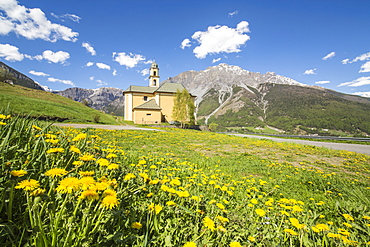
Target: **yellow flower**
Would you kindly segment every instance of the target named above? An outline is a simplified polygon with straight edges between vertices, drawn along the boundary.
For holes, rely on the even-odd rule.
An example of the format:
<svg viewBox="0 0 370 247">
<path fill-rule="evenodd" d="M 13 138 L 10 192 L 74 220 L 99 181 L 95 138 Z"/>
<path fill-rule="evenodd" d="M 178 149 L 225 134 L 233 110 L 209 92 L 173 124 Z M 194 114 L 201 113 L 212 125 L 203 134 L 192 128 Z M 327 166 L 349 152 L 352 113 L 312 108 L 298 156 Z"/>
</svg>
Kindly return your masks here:
<svg viewBox="0 0 370 247">
<path fill-rule="evenodd" d="M 229 222 L 229 219 L 222 216 L 217 216 L 216 218 L 222 222 Z"/>
<path fill-rule="evenodd" d="M 81 153 L 80 149 L 73 145 L 70 147 L 70 151 L 72 151 L 72 152 L 80 154 Z"/>
<path fill-rule="evenodd" d="M 79 199 L 97 200 L 99 199 L 99 197 L 98 193 L 94 190 L 84 190 L 78 198 Z"/>
<path fill-rule="evenodd" d="M 183 247 L 197 247 L 196 243 L 192 242 L 188 242 L 184 244 Z"/>
<path fill-rule="evenodd" d="M 35 189 L 39 187 L 40 185 L 38 181 L 33 179 L 29 179 L 31 180 L 25 180 L 21 181 L 17 184 L 18 185 L 14 187 L 17 189 L 22 189 L 26 191 L 30 191 Z"/>
<path fill-rule="evenodd" d="M 82 177 L 79 181 L 82 190 L 85 190 L 94 188 L 95 184 L 95 181 L 93 177 L 89 176 L 86 176 Z"/>
<path fill-rule="evenodd" d="M 111 170 L 115 170 L 119 168 L 119 165 L 114 163 L 113 163 L 109 165 L 108 165 L 107 169 Z"/>
<path fill-rule="evenodd" d="M 129 180 L 133 178 L 137 178 L 136 177 L 134 174 L 130 173 L 126 174 L 128 175 L 125 175 L 124 179 L 125 181 Z"/>
<path fill-rule="evenodd" d="M 175 206 L 176 204 L 176 203 L 172 201 L 170 201 L 166 202 L 166 205 L 169 206 Z"/>
<path fill-rule="evenodd" d="M 39 131 L 43 129 L 35 125 L 32 125 L 32 128 L 36 130 L 40 130 Z"/>
<path fill-rule="evenodd" d="M 79 157 L 80 160 L 85 161 L 92 161 L 96 160 L 94 157 L 94 155 L 86 154 L 82 155 L 84 156 Z"/>
<path fill-rule="evenodd" d="M 295 204 L 292 208 L 293 212 L 300 212 L 304 211 L 300 206 L 296 205 Z"/>
<path fill-rule="evenodd" d="M 155 211 L 156 214 L 159 214 L 163 207 L 160 205 L 156 205 L 153 203 L 152 203 L 148 206 L 148 210 L 151 211 Z"/>
<path fill-rule="evenodd" d="M 188 191 L 176 191 L 176 194 L 180 197 L 189 197 L 190 195 Z"/>
<path fill-rule="evenodd" d="M 59 176 L 57 177 L 61 177 L 67 174 L 68 173 L 65 169 L 59 168 L 54 168 L 52 169 L 51 169 L 46 172 L 45 171 L 45 175 L 53 178 Z"/>
<path fill-rule="evenodd" d="M 117 194 L 118 193 L 114 190 L 110 189 L 106 189 L 103 193 L 104 196 L 109 196 L 107 195 L 116 196 Z"/>
<path fill-rule="evenodd" d="M 146 164 L 146 161 L 145 160 L 141 160 L 137 163 L 140 165 L 142 165 Z"/>
<path fill-rule="evenodd" d="M 232 242 L 228 245 L 231 247 L 242 247 L 242 245 L 238 242 Z"/>
<path fill-rule="evenodd" d="M 104 207 L 106 209 L 111 209 L 116 206 L 119 205 L 119 201 L 118 200 L 115 196 L 109 195 L 104 197 L 101 203 L 102 207 Z"/>
<path fill-rule="evenodd" d="M 83 161 L 74 161 L 72 164 L 76 166 L 80 166 L 83 165 Z"/>
<path fill-rule="evenodd" d="M 207 216 L 207 217 L 204 218 L 203 221 L 204 226 L 211 230 L 212 231 L 216 230 L 215 229 L 215 224 L 213 220 Z"/>
<path fill-rule="evenodd" d="M 7 123 L 0 121 L 0 125 L 7 125 Z"/>
<path fill-rule="evenodd" d="M 142 228 L 142 224 L 138 222 L 133 222 L 131 225 L 132 228 L 137 229 L 141 229 Z"/>
<path fill-rule="evenodd" d="M 64 152 L 64 148 L 52 148 L 47 151 L 46 152 L 47 154 L 54 153 L 63 153 Z"/>
<path fill-rule="evenodd" d="M 254 204 L 258 204 L 258 200 L 256 199 L 251 199 L 251 203 Z"/>
<path fill-rule="evenodd" d="M 248 239 L 250 242 L 255 242 L 256 240 L 256 238 L 252 236 L 249 236 Z"/>
<path fill-rule="evenodd" d="M 290 234 L 291 235 L 297 235 L 299 234 L 294 231 L 295 230 L 289 229 L 284 229 L 284 232 L 286 232 Z"/>
<path fill-rule="evenodd" d="M 78 134 L 74 139 L 73 137 L 72 141 L 79 141 L 85 139 L 87 135 L 84 133 L 80 133 L 82 134 Z"/>
<path fill-rule="evenodd" d="M 12 170 L 10 173 L 12 176 L 21 177 L 27 174 L 27 171 L 23 170 Z"/>
<path fill-rule="evenodd" d="M 263 209 L 256 209 L 255 211 L 257 215 L 261 216 L 261 217 L 265 216 L 266 213 L 265 212 Z"/>
<path fill-rule="evenodd" d="M 306 226 L 304 224 L 300 224 L 298 220 L 299 219 L 293 218 L 291 218 L 289 219 L 292 225 L 298 229 L 302 229 Z"/>
<path fill-rule="evenodd" d="M 80 170 L 79 175 L 84 176 L 90 176 L 94 175 L 95 172 L 93 171 L 81 171 Z"/>
<path fill-rule="evenodd" d="M 117 157 L 117 155 L 112 153 L 110 153 L 105 157 L 109 159 Z"/>
<path fill-rule="evenodd" d="M 69 177 L 65 178 L 59 182 L 59 186 L 55 190 L 61 193 L 72 193 L 73 191 L 77 191 L 80 187 L 80 182 L 78 178 L 72 177 Z"/>
<path fill-rule="evenodd" d="M 46 139 L 45 142 L 55 144 L 56 144 L 60 141 L 57 139 Z"/>
<path fill-rule="evenodd" d="M 350 221 L 354 221 L 354 219 L 351 215 L 347 214 L 342 214 L 342 215 L 345 219 Z"/>
<path fill-rule="evenodd" d="M 0 119 L 9 119 L 12 117 L 9 115 L 0 114 Z"/>
<path fill-rule="evenodd" d="M 99 182 L 95 183 L 95 189 L 101 191 L 105 190 L 109 187 L 109 183 L 105 182 Z"/>
</svg>

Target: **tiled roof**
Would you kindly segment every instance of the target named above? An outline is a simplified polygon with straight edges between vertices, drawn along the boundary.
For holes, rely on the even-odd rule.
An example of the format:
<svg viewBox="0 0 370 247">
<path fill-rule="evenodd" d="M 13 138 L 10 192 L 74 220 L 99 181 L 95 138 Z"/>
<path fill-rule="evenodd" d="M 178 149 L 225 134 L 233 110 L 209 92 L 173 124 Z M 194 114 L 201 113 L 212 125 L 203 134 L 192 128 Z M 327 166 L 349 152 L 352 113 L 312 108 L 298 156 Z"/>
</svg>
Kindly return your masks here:
<svg viewBox="0 0 370 247">
<path fill-rule="evenodd" d="M 185 88 L 184 87 L 182 84 L 178 83 L 165 83 L 161 85 L 156 91 L 157 92 L 165 92 L 176 93 L 178 89 L 179 90 L 181 91 Z"/>
<path fill-rule="evenodd" d="M 130 86 L 129 88 L 124 91 L 125 92 L 138 92 L 149 93 L 153 93 L 158 89 L 157 87 L 153 87 L 137 86 Z"/>
<path fill-rule="evenodd" d="M 144 103 L 143 104 L 136 107 L 133 109 L 146 109 L 157 110 L 161 110 L 161 108 L 159 107 L 154 99 L 153 99 L 149 101 Z"/>
</svg>

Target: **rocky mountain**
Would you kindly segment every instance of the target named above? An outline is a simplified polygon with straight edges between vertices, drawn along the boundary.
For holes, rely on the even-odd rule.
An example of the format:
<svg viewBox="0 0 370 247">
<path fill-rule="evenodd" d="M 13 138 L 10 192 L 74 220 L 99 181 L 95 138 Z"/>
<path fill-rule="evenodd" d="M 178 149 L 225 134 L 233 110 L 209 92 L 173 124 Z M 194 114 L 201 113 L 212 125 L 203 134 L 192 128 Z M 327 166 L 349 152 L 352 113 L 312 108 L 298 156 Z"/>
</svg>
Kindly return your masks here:
<svg viewBox="0 0 370 247">
<path fill-rule="evenodd" d="M 65 90 L 61 91 L 55 91 L 54 93 L 71 99 L 76 101 L 81 102 L 95 109 L 103 111 L 103 112 L 119 116 L 123 116 L 124 108 L 124 103 L 123 90 L 118 88 L 104 87 L 96 89 L 86 89 L 74 87 L 75 88 L 69 88 Z"/>
<path fill-rule="evenodd" d="M 0 80 L 8 83 L 11 84 L 19 85 L 25 87 L 40 90 L 45 90 L 45 88 L 36 82 L 32 80 L 32 79 L 16 70 L 2 62 L 0 62 Z"/>
<path fill-rule="evenodd" d="M 187 71 L 165 81 L 166 82 L 182 83 L 193 95 L 197 96 L 197 119 L 200 124 L 208 124 L 213 122 L 225 127 L 242 126 L 256 127 L 271 126 L 292 132 L 313 132 L 325 129 L 345 131 L 353 133 L 370 134 L 370 99 L 341 93 L 319 87 L 308 86 L 286 77 L 270 72 L 263 74 L 251 72 L 238 67 L 225 64 L 220 64 L 201 71 Z"/>
</svg>

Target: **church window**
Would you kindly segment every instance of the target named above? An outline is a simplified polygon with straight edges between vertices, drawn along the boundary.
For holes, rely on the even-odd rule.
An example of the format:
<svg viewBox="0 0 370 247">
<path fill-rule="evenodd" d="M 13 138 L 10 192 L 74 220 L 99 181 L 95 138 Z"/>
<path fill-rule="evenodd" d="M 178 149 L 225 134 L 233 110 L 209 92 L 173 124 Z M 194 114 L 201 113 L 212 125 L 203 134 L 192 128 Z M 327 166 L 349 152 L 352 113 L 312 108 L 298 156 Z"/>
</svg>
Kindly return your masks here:
<svg viewBox="0 0 370 247">
<path fill-rule="evenodd" d="M 153 75 L 156 76 L 157 75 L 156 71 L 153 71 Z"/>
<path fill-rule="evenodd" d="M 151 113 L 147 113 L 146 116 L 151 116 Z"/>
<path fill-rule="evenodd" d="M 148 99 L 148 96 L 144 96 L 143 99 L 145 101 L 149 100 Z"/>
</svg>

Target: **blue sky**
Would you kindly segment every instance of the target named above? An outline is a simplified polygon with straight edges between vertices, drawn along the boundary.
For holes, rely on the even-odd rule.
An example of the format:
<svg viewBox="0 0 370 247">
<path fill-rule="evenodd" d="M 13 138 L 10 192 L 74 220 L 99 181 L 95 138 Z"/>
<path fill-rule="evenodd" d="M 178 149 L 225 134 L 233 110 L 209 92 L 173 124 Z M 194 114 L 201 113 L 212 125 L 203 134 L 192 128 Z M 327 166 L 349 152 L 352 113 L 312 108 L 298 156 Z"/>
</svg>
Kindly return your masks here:
<svg viewBox="0 0 370 247">
<path fill-rule="evenodd" d="M 126 0 L 86 0 L 82 1 L 70 0 L 0 0 L 0 60 L 53 90 L 63 90 L 72 86 L 85 88 L 114 87 L 125 89 L 130 85 L 148 85 L 148 76 L 147 71 L 154 58 L 159 65 L 161 81 L 185 71 L 192 70 L 200 71 L 220 63 L 239 66 L 246 70 L 263 73 L 271 71 L 309 85 L 316 85 L 346 93 L 370 96 L 370 0 L 347 1 L 341 0 L 223 0 L 159 0 L 155 1 L 141 0 L 130 1 Z"/>
</svg>

